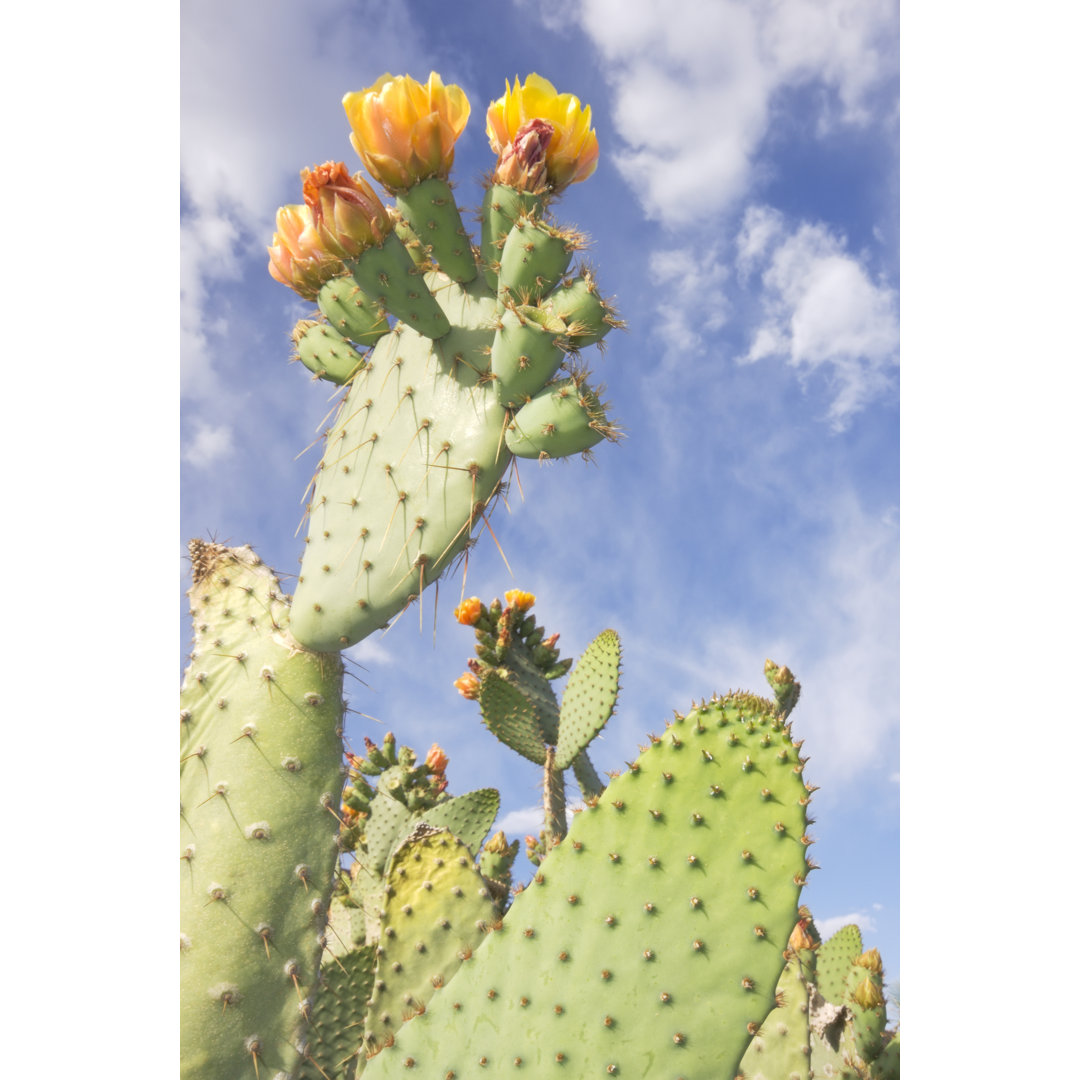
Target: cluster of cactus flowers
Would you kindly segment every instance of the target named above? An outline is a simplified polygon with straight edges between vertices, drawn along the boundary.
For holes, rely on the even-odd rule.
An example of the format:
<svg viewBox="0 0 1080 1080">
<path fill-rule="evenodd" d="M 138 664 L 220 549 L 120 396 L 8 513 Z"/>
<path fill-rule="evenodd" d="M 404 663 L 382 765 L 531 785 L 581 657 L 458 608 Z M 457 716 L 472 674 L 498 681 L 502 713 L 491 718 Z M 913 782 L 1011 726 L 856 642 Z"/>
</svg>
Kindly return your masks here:
<svg viewBox="0 0 1080 1080">
<path fill-rule="evenodd" d="M 800 690 L 789 669 L 765 663 L 772 699 L 741 691 L 703 701 L 653 734 L 624 772 L 600 779 L 587 750 L 615 713 L 623 661 L 619 635 L 604 629 L 573 664 L 531 613 L 536 598 L 515 588 L 486 606 L 476 596 L 459 603 L 454 616 L 475 632 L 475 655 L 456 684 L 493 736 L 542 770 L 543 830 L 525 840 L 532 880 L 513 882 L 519 842 L 494 831 L 501 801 L 494 787 L 450 795 L 447 753 L 436 743 L 423 758 L 389 734 L 360 754 L 344 751 L 343 650 L 392 620 L 472 546 L 513 458 L 571 457 L 617 436 L 580 357 L 620 322 L 587 266 L 570 267 L 585 239 L 547 216 L 553 198 L 594 171 L 598 152 L 588 108 L 535 74 L 513 84 L 487 111 L 487 131 L 496 159 L 480 208 L 480 245 L 473 246 L 448 182 L 456 143 L 470 115 L 467 97 L 432 73 L 426 84 L 388 75 L 343 99 L 353 145 L 370 177 L 395 199 L 387 207 L 363 177 L 335 160 L 301 172 L 304 203 L 279 210 L 269 272 L 319 308 L 293 330 L 296 357 L 318 378 L 343 388 L 311 489 L 302 569 L 292 598 L 250 548 L 191 542 L 194 644 L 181 693 L 181 1049 L 184 1080 L 354 1080 L 358 1077 L 601 1076 L 773 1079 L 820 1076 L 889 1080 L 899 1075 L 899 1035 L 887 1030 L 880 958 L 848 927 L 822 946 L 799 898 L 809 872 L 809 787 L 789 719 Z M 567 772 L 581 789 L 582 805 L 567 817 Z"/>
</svg>

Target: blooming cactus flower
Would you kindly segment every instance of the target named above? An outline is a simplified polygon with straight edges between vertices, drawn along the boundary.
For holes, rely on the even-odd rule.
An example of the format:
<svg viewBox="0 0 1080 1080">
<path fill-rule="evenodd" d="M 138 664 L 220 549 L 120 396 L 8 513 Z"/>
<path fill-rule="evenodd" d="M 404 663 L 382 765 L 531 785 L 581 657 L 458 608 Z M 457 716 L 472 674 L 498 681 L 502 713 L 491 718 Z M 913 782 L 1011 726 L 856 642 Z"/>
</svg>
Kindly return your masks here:
<svg viewBox="0 0 1080 1080">
<path fill-rule="evenodd" d="M 507 80 L 505 96 L 490 104 L 487 114 L 487 132 L 491 146 L 499 158 L 495 172 L 495 181 L 526 191 L 560 191 L 572 183 L 587 179 L 595 170 L 598 159 L 598 145 L 595 132 L 591 128 L 591 109 L 569 93 L 559 94 L 549 81 L 534 73 L 528 76 L 523 87 L 517 77 L 512 88 Z M 543 168 L 538 168 L 542 154 Z"/>
<path fill-rule="evenodd" d="M 464 698 L 471 700 L 477 700 L 480 692 L 480 681 L 477 676 L 471 673 L 465 673 L 454 681 L 453 685 Z"/>
<path fill-rule="evenodd" d="M 455 608 L 454 615 L 457 621 L 464 625 L 474 625 L 483 612 L 483 605 L 478 597 L 471 597 L 460 604 Z"/>
<path fill-rule="evenodd" d="M 520 611 L 525 612 L 535 604 L 535 595 L 517 589 L 513 589 L 504 593 L 507 605 L 517 607 Z"/>
<path fill-rule="evenodd" d="M 454 145 L 468 121 L 470 110 L 468 99 L 459 85 L 444 85 L 438 73 L 431 72 L 425 85 L 408 76 L 382 75 L 371 87 L 344 95 L 343 105 L 352 130 L 351 142 L 370 174 L 390 192 L 401 192 L 430 177 L 447 178 L 454 159 Z"/>
<path fill-rule="evenodd" d="M 371 187 L 359 176 L 351 176 L 343 162 L 327 162 L 312 169 L 304 169 L 301 173 L 305 203 L 310 210 L 315 230 L 326 251 L 342 259 L 354 258 L 368 247 L 377 246 L 393 231 L 393 224 L 386 209 Z"/>
<path fill-rule="evenodd" d="M 267 249 L 270 256 L 269 271 L 274 279 L 290 287 L 306 300 L 314 300 L 325 282 L 346 273 L 340 258 L 326 251 L 316 230 L 310 209 L 305 205 L 288 205 L 278 209 L 276 220 L 276 229 L 271 246 Z"/>
<path fill-rule="evenodd" d="M 425 760 L 425 764 L 430 772 L 434 774 L 443 774 L 448 764 L 448 757 L 438 744 L 433 744 L 429 750 Z"/>
</svg>

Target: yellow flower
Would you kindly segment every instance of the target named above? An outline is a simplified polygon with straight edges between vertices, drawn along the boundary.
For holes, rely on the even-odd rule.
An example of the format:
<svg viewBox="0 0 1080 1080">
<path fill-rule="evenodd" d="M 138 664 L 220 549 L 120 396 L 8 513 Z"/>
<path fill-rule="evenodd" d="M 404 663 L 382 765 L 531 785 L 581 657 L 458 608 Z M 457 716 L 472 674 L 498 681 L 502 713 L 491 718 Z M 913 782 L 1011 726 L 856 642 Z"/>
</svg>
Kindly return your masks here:
<svg viewBox="0 0 1080 1080">
<path fill-rule="evenodd" d="M 595 170 L 598 159 L 597 137 L 590 125 L 591 109 L 569 93 L 558 94 L 550 82 L 534 73 L 528 76 L 523 87 L 516 76 L 513 89 L 507 80 L 505 95 L 488 107 L 486 129 L 492 148 L 499 157 L 495 173 L 495 182 L 509 184 L 525 191 L 560 191 L 572 183 L 587 179 Z M 544 170 L 535 168 L 542 153 Z"/>
<path fill-rule="evenodd" d="M 268 269 L 274 279 L 292 288 L 305 299 L 314 300 L 325 282 L 346 272 L 340 259 L 326 251 L 315 228 L 310 209 L 305 205 L 289 205 L 279 208 L 276 218 L 276 231 L 268 251 L 270 258 Z"/>
<path fill-rule="evenodd" d="M 504 595 L 508 606 L 516 606 L 520 611 L 524 612 L 531 608 L 535 602 L 535 595 L 515 589 L 507 591 Z"/>
<path fill-rule="evenodd" d="M 478 700 L 480 689 L 480 682 L 476 675 L 469 673 L 465 673 L 452 683 L 462 696 L 470 700 Z"/>
<path fill-rule="evenodd" d="M 351 176 L 343 162 L 327 162 L 313 169 L 304 169 L 301 173 L 305 203 L 310 210 L 315 230 L 326 251 L 342 259 L 355 257 L 368 247 L 380 245 L 394 227 L 386 209 L 373 190 L 360 176 Z"/>
<path fill-rule="evenodd" d="M 388 190 L 395 193 L 409 189 L 418 182 L 433 176 L 446 179 L 454 160 L 454 144 L 463 131 L 470 114 L 470 105 L 462 89 L 455 85 L 445 86 L 437 73 L 431 72 L 425 86 L 409 76 L 382 75 L 371 87 L 344 95 L 343 105 L 352 130 L 351 142 L 370 174 Z"/>
<path fill-rule="evenodd" d="M 464 625 L 474 625 L 483 612 L 483 603 L 476 597 L 471 597 L 460 604 L 455 608 L 454 615 L 458 622 Z"/>
</svg>

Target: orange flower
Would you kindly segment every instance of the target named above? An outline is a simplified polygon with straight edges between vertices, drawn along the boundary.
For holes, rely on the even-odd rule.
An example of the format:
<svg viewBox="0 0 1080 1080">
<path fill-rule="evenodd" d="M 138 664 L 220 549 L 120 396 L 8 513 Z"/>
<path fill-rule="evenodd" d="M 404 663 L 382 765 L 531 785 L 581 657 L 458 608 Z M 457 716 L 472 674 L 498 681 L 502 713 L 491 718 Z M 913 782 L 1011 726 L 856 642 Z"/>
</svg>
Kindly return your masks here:
<svg viewBox="0 0 1080 1080">
<path fill-rule="evenodd" d="M 315 228 L 310 209 L 305 205 L 288 205 L 278 209 L 276 219 L 276 229 L 271 246 L 267 249 L 270 256 L 268 270 L 274 279 L 290 287 L 306 300 L 314 300 L 325 282 L 346 273 L 340 259 L 326 251 Z"/>
<path fill-rule="evenodd" d="M 351 142 L 370 174 L 388 190 L 395 193 L 403 191 L 432 176 L 446 179 L 454 160 L 454 145 L 468 121 L 471 107 L 462 89 L 455 85 L 445 86 L 437 73 L 431 72 L 425 86 L 409 76 L 382 75 L 370 88 L 345 95 L 342 102 L 352 130 Z"/>
<path fill-rule="evenodd" d="M 425 760 L 425 764 L 431 773 L 440 774 L 444 772 L 448 764 L 448 757 L 438 744 L 433 744 L 428 753 Z"/>
<path fill-rule="evenodd" d="M 471 673 L 465 673 L 454 681 L 453 685 L 461 694 L 465 698 L 471 700 L 477 700 L 480 692 L 480 681 L 476 676 Z"/>
<path fill-rule="evenodd" d="M 460 604 L 455 608 L 454 615 L 458 622 L 464 625 L 474 625 L 483 612 L 483 603 L 476 597 L 471 597 Z"/>
<path fill-rule="evenodd" d="M 499 157 L 495 173 L 495 182 L 509 184 L 525 191 L 560 191 L 572 183 L 586 179 L 594 172 L 598 161 L 598 145 L 595 132 L 591 128 L 591 109 L 569 93 L 558 94 L 549 81 L 534 73 L 528 76 L 523 87 L 516 76 L 513 89 L 506 81 L 506 94 L 488 107 L 486 129 L 492 148 Z M 544 170 L 536 168 L 542 153 Z"/>
<path fill-rule="evenodd" d="M 305 203 L 310 210 L 314 227 L 325 250 L 341 259 L 354 258 L 367 248 L 380 245 L 393 230 L 393 224 L 386 209 L 373 190 L 359 175 L 352 177 L 342 162 L 327 162 L 311 170 L 304 169 L 301 173 Z"/>
<path fill-rule="evenodd" d="M 514 589 L 504 593 L 505 599 L 508 606 L 516 606 L 522 613 L 530 609 L 535 602 L 535 597 L 533 594 Z"/>
</svg>

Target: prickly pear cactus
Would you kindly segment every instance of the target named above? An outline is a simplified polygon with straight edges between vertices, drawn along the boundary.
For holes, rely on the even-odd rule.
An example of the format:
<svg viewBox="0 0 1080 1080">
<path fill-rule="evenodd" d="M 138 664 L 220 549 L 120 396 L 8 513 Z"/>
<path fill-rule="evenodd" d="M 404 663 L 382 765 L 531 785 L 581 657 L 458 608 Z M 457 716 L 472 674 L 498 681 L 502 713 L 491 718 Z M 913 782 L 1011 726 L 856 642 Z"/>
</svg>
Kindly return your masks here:
<svg viewBox="0 0 1080 1080">
<path fill-rule="evenodd" d="M 572 660 L 559 658 L 558 634 L 547 637 L 532 615 L 526 615 L 536 597 L 519 589 L 505 592 L 506 607 L 496 598 L 486 607 L 476 596 L 462 602 L 454 612 L 459 622 L 474 627 L 477 657 L 467 660 L 469 670 L 454 683 L 464 697 L 478 701 L 485 726 L 504 744 L 544 769 L 544 829 L 539 840 L 529 845 L 529 858 L 538 864 L 546 850 L 566 834 L 564 771 L 572 767 L 585 800 L 598 798 L 605 788 L 588 757 L 587 748 L 613 714 L 618 696 L 622 646 L 614 630 L 603 630 L 586 649 L 568 681 L 560 705 L 551 684 L 571 669 Z"/>
<path fill-rule="evenodd" d="M 712 1079 L 733 1074 L 750 1041 L 775 1005 L 774 990 L 785 964 L 784 950 L 797 918 L 797 898 L 808 871 L 805 830 L 809 797 L 796 744 L 774 705 L 750 694 L 736 693 L 701 706 L 672 723 L 591 808 L 582 812 L 496 930 L 420 1015 L 401 1028 L 395 1041 L 367 1062 L 366 1077 L 476 1077 L 484 1066 L 494 1075 L 638 1076 L 645 1061 L 661 1075 Z"/>
<path fill-rule="evenodd" d="M 181 1054 L 184 1080 L 205 1080 L 292 1071 L 298 1063 L 313 996 L 334 864 L 337 858 L 335 809 L 341 794 L 342 661 L 338 655 L 315 654 L 301 648 L 289 632 L 289 607 L 276 578 L 251 550 L 193 541 L 191 604 L 196 640 L 181 694 Z"/>
<path fill-rule="evenodd" d="M 385 76 L 372 87 L 344 98 L 354 146 L 369 171 L 397 200 L 391 212 L 364 180 L 334 161 L 303 172 L 304 206 L 282 207 L 270 256 L 273 276 L 319 304 L 319 319 L 301 320 L 293 334 L 297 357 L 317 376 L 348 388 L 325 438 L 307 510 L 308 528 L 293 609 L 293 633 L 308 648 L 327 651 L 350 646 L 395 617 L 465 551 L 495 499 L 512 458 L 568 457 L 618 435 L 587 378 L 579 353 L 621 323 L 596 288 L 592 272 L 570 266 L 585 238 L 546 217 L 551 197 L 596 168 L 596 141 L 587 110 L 534 75 L 489 107 L 487 129 L 500 159 L 485 197 L 479 259 L 464 228 L 448 179 L 455 142 L 469 117 L 469 104 L 459 87 L 445 86 L 434 72 L 425 87 L 410 78 Z"/>
</svg>

